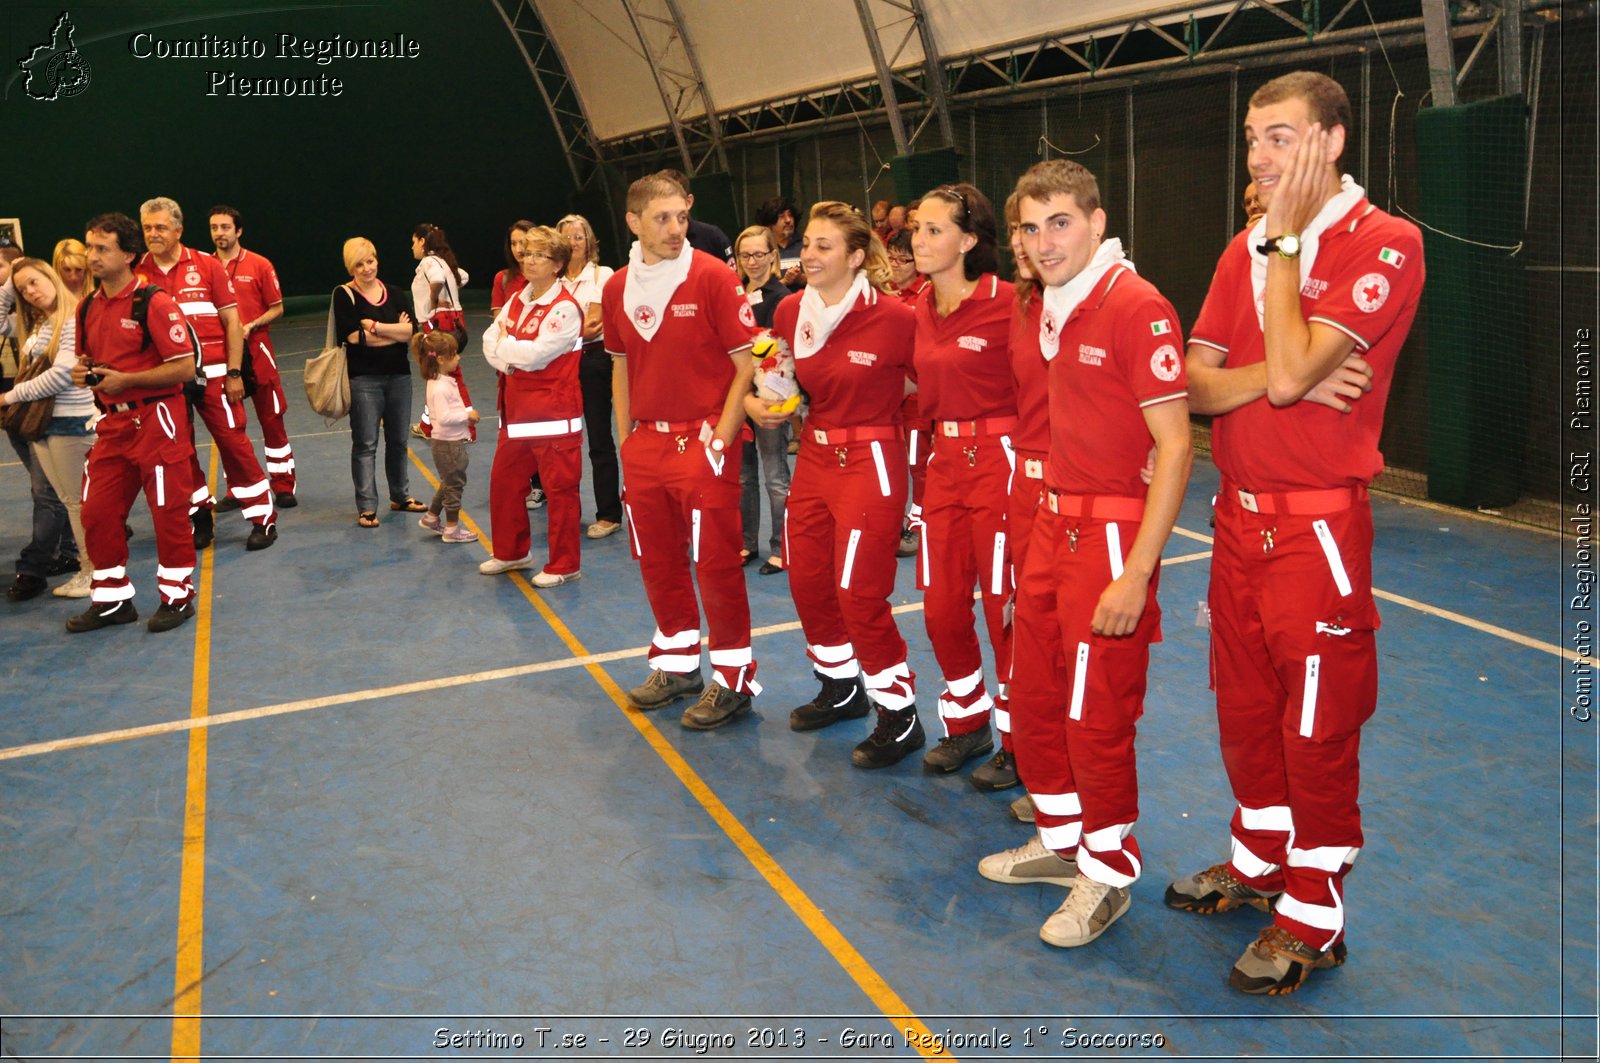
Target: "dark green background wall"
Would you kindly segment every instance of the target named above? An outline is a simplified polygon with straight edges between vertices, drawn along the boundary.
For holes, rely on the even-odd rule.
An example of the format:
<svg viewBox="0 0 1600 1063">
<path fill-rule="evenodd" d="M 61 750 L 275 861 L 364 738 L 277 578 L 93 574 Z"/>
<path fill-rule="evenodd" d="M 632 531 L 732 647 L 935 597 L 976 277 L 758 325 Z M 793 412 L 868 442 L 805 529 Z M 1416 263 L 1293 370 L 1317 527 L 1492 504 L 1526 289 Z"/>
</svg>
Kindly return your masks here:
<svg viewBox="0 0 1600 1063">
<path fill-rule="evenodd" d="M 17 62 L 48 38 L 64 3 L 10 0 L 0 6 L 0 158 L 0 216 L 20 216 L 30 253 L 45 255 L 61 236 L 82 236 L 85 219 L 107 209 L 135 215 L 141 201 L 155 195 L 170 195 L 185 208 L 187 244 L 210 251 L 206 209 L 227 202 L 246 215 L 245 243 L 274 259 L 289 295 L 323 292 L 345 278 L 341 245 L 348 235 L 366 235 L 378 246 L 381 277 L 403 287 L 413 272 L 408 232 L 423 220 L 444 226 L 478 293 L 501 265 L 504 230 L 517 217 L 552 223 L 566 211 L 572 183 L 548 117 L 510 32 L 489 0 L 431 3 L 407 0 L 379 3 L 128 3 L 76 0 L 66 7 L 76 25 L 76 44 L 91 66 L 91 84 L 77 97 L 47 102 L 27 98 Z M 419 59 L 339 59 L 328 65 L 274 58 L 280 31 L 306 38 L 389 38 L 398 31 L 420 43 Z M 269 57 L 261 60 L 135 59 L 128 40 L 142 29 L 164 38 L 250 35 L 267 43 Z M 207 70 L 232 69 L 253 77 L 340 77 L 346 87 L 339 98 L 208 98 Z"/>
</svg>

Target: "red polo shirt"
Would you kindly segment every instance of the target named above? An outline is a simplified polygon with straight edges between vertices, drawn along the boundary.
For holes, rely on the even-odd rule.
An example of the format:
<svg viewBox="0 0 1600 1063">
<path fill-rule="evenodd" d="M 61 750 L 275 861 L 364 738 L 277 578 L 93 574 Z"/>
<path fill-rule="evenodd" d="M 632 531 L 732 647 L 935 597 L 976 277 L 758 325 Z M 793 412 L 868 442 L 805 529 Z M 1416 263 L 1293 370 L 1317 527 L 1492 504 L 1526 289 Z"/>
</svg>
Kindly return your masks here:
<svg viewBox="0 0 1600 1063">
<path fill-rule="evenodd" d="M 906 374 L 911 361 L 916 328 L 913 311 L 897 299 L 869 288 L 837 325 L 820 350 L 808 357 L 796 360 L 796 376 L 811 399 L 807 427 L 828 429 L 899 424 Z M 782 300 L 774 316 L 773 330 L 794 348 L 794 337 L 802 295 L 797 293 Z"/>
<path fill-rule="evenodd" d="M 1014 286 L 988 273 L 979 276 L 974 292 L 946 318 L 938 317 L 936 296 L 931 287 L 916 307 L 916 340 L 913 374 L 918 384 L 921 416 L 936 420 L 973 420 L 1016 415 L 1016 394 L 1007 347 L 1014 307 Z"/>
</svg>

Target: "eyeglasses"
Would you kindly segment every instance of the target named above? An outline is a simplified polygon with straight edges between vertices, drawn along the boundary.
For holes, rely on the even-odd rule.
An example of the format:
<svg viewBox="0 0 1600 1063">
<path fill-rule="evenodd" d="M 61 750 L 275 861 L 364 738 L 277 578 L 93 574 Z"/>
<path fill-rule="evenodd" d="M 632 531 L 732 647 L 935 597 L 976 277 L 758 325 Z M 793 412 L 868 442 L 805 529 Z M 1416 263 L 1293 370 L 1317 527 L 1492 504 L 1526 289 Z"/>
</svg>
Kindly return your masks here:
<svg viewBox="0 0 1600 1063">
<path fill-rule="evenodd" d="M 741 252 L 736 256 L 738 260 L 749 262 L 755 261 L 769 256 L 773 252 L 767 251 L 759 251 L 757 252 Z"/>
<path fill-rule="evenodd" d="M 888 262 L 892 265 L 902 266 L 914 264 L 914 257 L 908 256 L 888 255 Z"/>
</svg>

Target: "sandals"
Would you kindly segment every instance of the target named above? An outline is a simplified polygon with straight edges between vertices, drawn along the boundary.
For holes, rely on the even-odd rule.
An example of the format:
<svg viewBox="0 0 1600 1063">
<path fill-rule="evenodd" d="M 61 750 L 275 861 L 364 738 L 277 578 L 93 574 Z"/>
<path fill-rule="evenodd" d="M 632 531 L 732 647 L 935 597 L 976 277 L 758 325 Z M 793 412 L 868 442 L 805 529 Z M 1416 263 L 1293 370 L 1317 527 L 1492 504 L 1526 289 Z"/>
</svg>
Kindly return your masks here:
<svg viewBox="0 0 1600 1063">
<path fill-rule="evenodd" d="M 363 511 L 358 514 L 358 525 L 363 528 L 375 528 L 379 526 L 380 522 L 376 511 Z"/>
<path fill-rule="evenodd" d="M 391 511 L 410 512 L 423 512 L 428 509 L 428 505 L 408 495 L 403 501 L 395 502 L 391 500 L 390 507 Z"/>
</svg>

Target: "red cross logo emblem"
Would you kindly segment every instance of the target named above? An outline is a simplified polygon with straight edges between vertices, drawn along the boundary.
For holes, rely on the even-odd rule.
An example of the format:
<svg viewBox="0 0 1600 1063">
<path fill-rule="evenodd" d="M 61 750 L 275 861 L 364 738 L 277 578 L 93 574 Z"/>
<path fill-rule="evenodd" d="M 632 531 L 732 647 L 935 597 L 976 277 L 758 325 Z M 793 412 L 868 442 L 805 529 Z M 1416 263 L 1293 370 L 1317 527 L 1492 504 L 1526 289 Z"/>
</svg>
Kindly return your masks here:
<svg viewBox="0 0 1600 1063">
<path fill-rule="evenodd" d="M 656 319 L 656 315 L 652 308 L 646 305 L 641 305 L 636 310 L 634 314 L 634 320 L 637 326 L 641 329 L 650 329 L 653 325 Z"/>
<path fill-rule="evenodd" d="M 1164 382 L 1172 382 L 1178 379 L 1182 365 L 1175 347 L 1168 344 L 1157 349 L 1153 354 L 1151 360 L 1151 371 L 1156 377 Z"/>
<path fill-rule="evenodd" d="M 1359 278 L 1352 287 L 1352 298 L 1356 305 L 1362 312 L 1369 313 L 1375 312 L 1384 305 L 1391 291 L 1391 285 L 1387 277 L 1377 273 L 1369 273 Z"/>
<path fill-rule="evenodd" d="M 1057 330 L 1057 325 L 1053 314 L 1046 314 L 1042 323 L 1044 335 L 1048 338 L 1054 338 Z"/>
<path fill-rule="evenodd" d="M 802 324 L 800 331 L 800 338 L 802 343 L 809 347 L 813 344 L 814 336 L 813 325 L 809 321 Z"/>
</svg>

